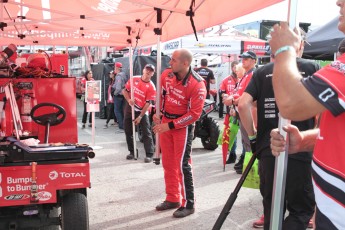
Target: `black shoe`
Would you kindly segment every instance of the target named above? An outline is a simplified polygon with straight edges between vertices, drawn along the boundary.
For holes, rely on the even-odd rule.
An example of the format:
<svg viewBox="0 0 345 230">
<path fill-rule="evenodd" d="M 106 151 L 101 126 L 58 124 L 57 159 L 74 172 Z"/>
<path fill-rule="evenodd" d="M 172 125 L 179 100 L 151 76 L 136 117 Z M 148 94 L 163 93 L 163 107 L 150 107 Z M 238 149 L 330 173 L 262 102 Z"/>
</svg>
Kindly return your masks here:
<svg viewBox="0 0 345 230">
<path fill-rule="evenodd" d="M 145 157 L 144 161 L 145 163 L 149 163 L 152 162 L 152 158 L 150 157 Z"/>
<path fill-rule="evenodd" d="M 239 161 L 234 165 L 234 169 L 237 170 L 242 169 L 243 166 L 244 156 L 241 155 Z"/>
<path fill-rule="evenodd" d="M 236 171 L 237 174 L 242 174 L 242 168 L 237 170 Z"/>
<path fill-rule="evenodd" d="M 134 154 L 130 153 L 132 154 L 128 154 L 126 157 L 127 160 L 130 160 L 134 159 Z"/>
<path fill-rule="evenodd" d="M 156 210 L 158 211 L 162 211 L 170 209 L 174 209 L 180 207 L 181 203 L 180 205 L 180 202 L 175 202 L 165 201 L 156 206 Z"/>
<path fill-rule="evenodd" d="M 235 153 L 230 153 L 228 160 L 227 159 L 226 164 L 236 163 L 235 162 L 237 157 Z"/>
<path fill-rule="evenodd" d="M 82 128 L 84 129 L 85 128 L 85 124 L 82 124 Z"/>
<path fill-rule="evenodd" d="M 181 207 L 177 209 L 173 214 L 174 217 L 177 218 L 182 218 L 192 214 L 196 211 L 195 210 L 194 208 L 190 209 L 188 209 L 184 207 Z"/>
<path fill-rule="evenodd" d="M 92 127 L 92 126 L 91 122 L 88 126 L 88 127 Z"/>
</svg>

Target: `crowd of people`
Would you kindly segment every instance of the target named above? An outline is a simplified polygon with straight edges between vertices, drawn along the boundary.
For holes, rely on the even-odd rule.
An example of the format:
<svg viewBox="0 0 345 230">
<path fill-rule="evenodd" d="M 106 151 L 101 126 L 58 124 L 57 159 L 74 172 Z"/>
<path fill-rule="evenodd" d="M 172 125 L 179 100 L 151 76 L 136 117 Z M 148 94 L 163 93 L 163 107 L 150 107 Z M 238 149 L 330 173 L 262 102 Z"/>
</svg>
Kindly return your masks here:
<svg viewBox="0 0 345 230">
<path fill-rule="evenodd" d="M 343 218 L 345 214 L 344 192 L 345 188 L 344 156 L 341 135 L 345 126 L 345 85 L 342 81 L 345 69 L 344 42 L 340 44 L 337 60 L 322 68 L 313 61 L 302 59 L 305 36 L 301 30 L 291 30 L 285 22 L 274 26 L 271 35 L 271 62 L 256 69 L 257 57 L 255 51 L 246 51 L 239 56 L 241 62 L 233 61 L 231 65 L 232 73 L 219 84 L 219 93 L 220 105 L 226 106 L 224 124 L 232 117 L 239 120 L 242 146 L 242 153 L 238 160 L 236 153 L 236 141 L 227 151 L 227 164 L 235 163 L 234 168 L 238 174 L 242 174 L 244 157 L 247 152 L 255 152 L 259 161 L 260 191 L 262 196 L 263 214 L 261 218 L 253 223 L 253 227 L 270 229 L 272 199 L 274 182 L 275 157 L 285 150 L 286 142 L 277 128 L 280 117 L 292 120 L 291 125 L 283 127 L 289 137 L 288 148 L 289 152 L 284 203 L 284 209 L 289 213 L 283 218 L 282 229 L 305 229 L 313 225 L 318 229 L 345 229 Z M 109 106 L 105 129 L 113 116 L 120 131 L 124 129 L 129 153 L 125 158 L 129 160 L 134 159 L 133 134 L 133 124 L 142 128 L 146 163 L 151 162 L 155 148 L 153 135 L 158 134 L 163 166 L 166 196 L 162 203 L 156 206 L 157 211 L 175 209 L 173 216 L 179 218 L 195 213 L 195 200 L 192 164 L 192 147 L 194 124 L 201 114 L 205 99 L 210 99 L 210 85 L 215 83 L 214 73 L 208 68 L 206 59 L 201 60 L 201 67 L 192 69 L 191 64 L 194 56 L 188 49 L 178 49 L 172 55 L 169 68 L 163 71 L 158 93 L 151 79 L 155 71 L 155 66 L 150 64 L 145 65 L 140 76 L 133 77 L 130 81 L 123 71 L 121 63 L 115 63 L 114 70 L 110 75 L 107 102 Z M 338 0 L 336 4 L 340 7 L 339 30 L 345 33 L 345 0 Z M 148 115 L 156 101 L 156 96 L 160 97 L 161 116 L 154 115 L 152 124 Z M 85 80 L 92 80 L 92 72 L 86 72 Z M 85 129 L 87 114 L 85 109 L 82 122 Z M 219 117 L 223 119 L 223 107 L 219 107 Z"/>
</svg>

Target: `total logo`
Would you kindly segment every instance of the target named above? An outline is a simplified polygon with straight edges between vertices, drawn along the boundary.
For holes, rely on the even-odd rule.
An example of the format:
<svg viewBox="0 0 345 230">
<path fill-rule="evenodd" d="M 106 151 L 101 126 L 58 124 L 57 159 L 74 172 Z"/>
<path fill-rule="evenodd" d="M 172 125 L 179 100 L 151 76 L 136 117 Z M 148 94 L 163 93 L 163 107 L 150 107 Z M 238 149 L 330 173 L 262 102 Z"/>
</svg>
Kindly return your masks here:
<svg viewBox="0 0 345 230">
<path fill-rule="evenodd" d="M 56 179 L 60 176 L 62 178 L 79 178 L 86 177 L 86 176 L 82 171 L 81 173 L 77 172 L 58 172 L 54 170 L 49 173 L 49 177 L 51 180 L 55 180 Z"/>
<path fill-rule="evenodd" d="M 49 173 L 49 177 L 52 181 L 53 180 L 57 179 L 58 175 L 57 171 L 52 171 Z"/>
</svg>

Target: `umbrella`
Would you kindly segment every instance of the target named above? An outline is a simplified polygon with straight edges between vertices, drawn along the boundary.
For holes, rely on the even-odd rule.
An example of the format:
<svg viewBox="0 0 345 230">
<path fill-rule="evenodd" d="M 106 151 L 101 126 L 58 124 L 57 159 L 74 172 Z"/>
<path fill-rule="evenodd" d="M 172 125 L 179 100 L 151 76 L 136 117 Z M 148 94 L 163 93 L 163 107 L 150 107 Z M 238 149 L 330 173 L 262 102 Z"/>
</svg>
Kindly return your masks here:
<svg viewBox="0 0 345 230">
<path fill-rule="evenodd" d="M 224 126 L 223 130 L 220 135 L 217 143 L 222 145 L 223 166 L 223 168 L 225 172 L 225 168 L 227 156 L 229 151 L 232 147 L 236 138 L 239 128 L 239 122 L 237 118 L 232 116 L 229 116 L 229 114 L 227 114 L 224 120 Z"/>
</svg>

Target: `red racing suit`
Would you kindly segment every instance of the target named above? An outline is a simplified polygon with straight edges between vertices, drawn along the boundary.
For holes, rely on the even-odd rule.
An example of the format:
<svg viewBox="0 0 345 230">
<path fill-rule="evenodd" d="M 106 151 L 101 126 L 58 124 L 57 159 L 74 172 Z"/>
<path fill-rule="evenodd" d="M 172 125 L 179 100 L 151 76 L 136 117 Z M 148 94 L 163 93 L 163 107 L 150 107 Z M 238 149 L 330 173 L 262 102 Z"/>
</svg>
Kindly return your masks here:
<svg viewBox="0 0 345 230">
<path fill-rule="evenodd" d="M 162 160 L 166 190 L 166 201 L 175 202 L 181 202 L 181 207 L 194 208 L 194 193 L 193 176 L 191 164 L 192 140 L 193 140 L 194 122 L 199 119 L 203 108 L 206 95 L 206 88 L 202 78 L 190 68 L 189 72 L 183 80 L 178 80 L 172 70 L 168 69 L 163 72 L 161 78 L 162 100 L 162 123 L 169 123 L 170 130 L 160 134 L 160 144 L 162 155 Z"/>
<path fill-rule="evenodd" d="M 338 229 L 345 229 L 345 224 L 344 220 L 345 214 L 345 149 L 343 141 L 345 126 L 345 84 L 344 80 L 345 68 L 345 53 L 335 61 L 317 72 L 311 77 L 302 80 L 302 83 L 315 99 L 328 109 L 322 113 L 320 123 L 320 129 L 314 149 L 312 167 L 312 176 L 316 203 L 315 222 L 317 229 L 325 229 L 329 230 Z"/>
</svg>

